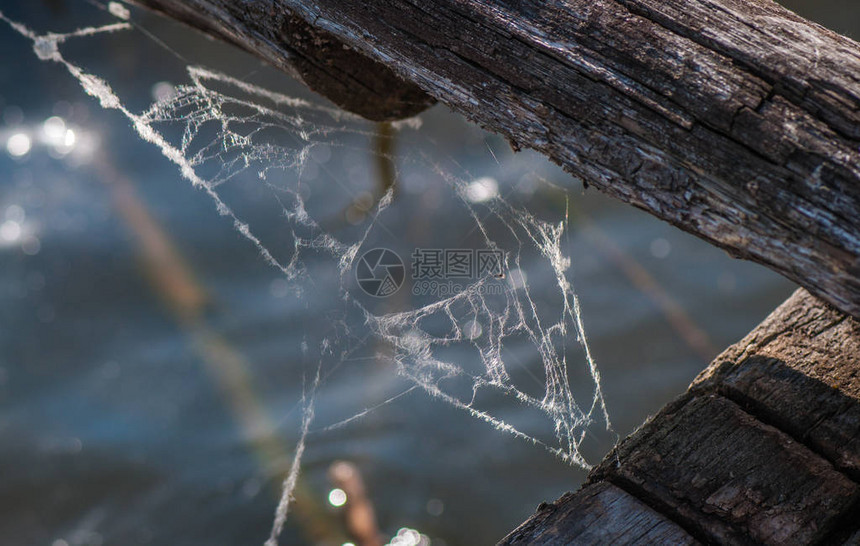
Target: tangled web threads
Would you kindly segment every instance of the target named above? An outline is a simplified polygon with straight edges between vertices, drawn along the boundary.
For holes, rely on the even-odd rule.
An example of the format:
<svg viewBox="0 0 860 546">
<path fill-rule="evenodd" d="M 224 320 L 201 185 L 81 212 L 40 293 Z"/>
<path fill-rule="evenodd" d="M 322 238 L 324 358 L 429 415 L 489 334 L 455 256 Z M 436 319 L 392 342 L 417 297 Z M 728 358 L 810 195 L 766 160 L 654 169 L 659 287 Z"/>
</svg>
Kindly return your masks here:
<svg viewBox="0 0 860 546">
<path fill-rule="evenodd" d="M 393 309 L 367 297 L 359 289 L 352 274 L 360 254 L 383 231 L 390 209 L 409 206 L 396 200 L 394 187 L 385 188 L 367 210 L 367 218 L 347 231 L 310 212 L 301 182 L 317 146 L 365 149 L 367 139 L 389 138 L 373 125 L 343 111 L 277 93 L 200 66 L 187 66 L 188 81 L 138 113 L 125 106 L 108 82 L 63 57 L 61 46 L 68 40 L 133 29 L 127 10 L 110 9 L 121 22 L 62 34 L 39 34 L 1 14 L 0 18 L 31 42 L 38 58 L 62 65 L 103 108 L 120 111 L 143 140 L 155 145 L 183 176 L 210 196 L 218 210 L 300 296 L 306 289 L 337 292 L 339 305 L 338 328 L 323 337 L 309 336 L 318 362 L 316 374 L 302 400 L 303 415 L 300 436 L 268 544 L 275 544 L 287 515 L 313 417 L 315 394 L 325 386 L 325 371 L 340 365 L 353 345 L 373 343 L 383 348 L 376 356 L 430 396 L 462 410 L 497 429 L 537 445 L 572 464 L 588 468 L 580 449 L 590 427 L 597 423 L 611 430 L 597 369 L 586 338 L 579 302 L 570 279 L 570 259 L 562 252 L 566 221 L 547 222 L 513 205 L 484 181 L 457 175 L 416 151 L 394 157 L 389 151 L 377 152 L 386 160 L 399 163 L 397 176 L 410 168 L 432 173 L 462 217 L 471 219 L 470 244 L 503 255 L 502 273 L 473 277 L 452 293 L 419 294 L 405 287 Z M 283 224 L 278 248 L 272 248 L 230 204 L 229 186 L 250 180 L 266 189 L 281 213 Z M 537 411 L 550 423 L 551 435 L 533 435 L 496 412 L 500 399 Z M 531 374 L 541 388 L 525 388 L 512 371 L 524 358 L 539 363 L 540 375 Z M 308 272 L 322 254 L 332 261 L 336 274 L 322 279 Z M 552 301 L 535 298 L 524 271 L 541 279 L 541 294 L 553 293 Z M 418 132 L 420 121 L 410 120 L 395 125 L 395 136 Z M 588 384 L 586 401 L 577 401 L 572 386 L 573 378 Z M 321 430 L 343 426 L 367 414 L 363 411 Z"/>
</svg>

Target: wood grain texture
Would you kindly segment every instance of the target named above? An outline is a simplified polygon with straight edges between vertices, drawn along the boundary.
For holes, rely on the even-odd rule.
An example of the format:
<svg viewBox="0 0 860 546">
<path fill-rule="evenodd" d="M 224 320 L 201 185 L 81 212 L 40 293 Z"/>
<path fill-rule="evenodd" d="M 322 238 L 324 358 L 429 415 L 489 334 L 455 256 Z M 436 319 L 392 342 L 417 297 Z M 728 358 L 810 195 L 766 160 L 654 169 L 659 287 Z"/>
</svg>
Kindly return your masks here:
<svg viewBox="0 0 860 546">
<path fill-rule="evenodd" d="M 716 544 L 855 544 L 860 536 L 860 363 L 860 323 L 800 289 L 741 341 L 726 350 L 694 381 L 688 392 L 662 410 L 617 446 L 587 478 L 586 484 L 577 494 L 568 494 L 521 526 L 535 536 L 561 529 L 572 529 L 590 517 L 594 487 L 610 483 L 654 510 L 698 540 Z M 607 520 L 594 525 L 608 525 L 607 534 L 619 530 L 617 522 Z M 631 543 L 646 544 L 650 541 L 640 540 Z"/>
<path fill-rule="evenodd" d="M 310 24 L 301 18 L 266 2 L 215 2 L 192 0 L 130 0 L 135 3 L 176 19 L 210 35 L 238 46 L 288 73 L 341 108 L 374 121 L 389 121 L 411 117 L 430 107 L 435 101 L 414 84 L 403 80 L 383 64 L 359 53 L 332 34 Z"/>
<path fill-rule="evenodd" d="M 825 460 L 777 429 L 762 423 L 729 400 L 715 394 L 694 397 L 661 413 L 659 418 L 646 426 L 622 445 L 614 455 L 617 460 L 603 466 L 592 478 L 613 480 L 634 491 L 712 541 L 722 544 L 738 543 L 783 545 L 788 544 L 812 544 L 821 540 L 839 524 L 842 514 L 852 509 L 860 494 L 860 487 L 834 468 Z"/>
<path fill-rule="evenodd" d="M 500 542 L 506 545 L 599 545 L 652 544 L 693 545 L 700 544 L 678 526 L 623 490 L 607 482 L 602 482 L 586 487 L 576 495 L 568 494 L 555 503 L 541 505 L 536 515 Z"/>
<path fill-rule="evenodd" d="M 228 39 L 251 50 L 262 49 L 268 59 L 289 48 L 290 34 L 271 37 L 284 20 L 300 20 L 385 67 L 490 130 L 506 135 L 514 147 L 530 147 L 542 152 L 588 184 L 643 209 L 738 256 L 767 265 L 851 315 L 860 317 L 860 112 L 860 45 L 803 19 L 768 0 L 380 0 L 138 0 L 172 14 L 193 8 L 197 27 L 202 19 L 230 29 Z"/>
<path fill-rule="evenodd" d="M 833 309 L 822 305 L 807 293 L 798 291 L 743 340 L 720 355 L 697 379 L 691 387 L 692 391 L 716 391 L 733 400 L 760 419 L 776 426 L 811 446 L 856 481 L 860 482 L 860 349 L 860 323 Z"/>
</svg>

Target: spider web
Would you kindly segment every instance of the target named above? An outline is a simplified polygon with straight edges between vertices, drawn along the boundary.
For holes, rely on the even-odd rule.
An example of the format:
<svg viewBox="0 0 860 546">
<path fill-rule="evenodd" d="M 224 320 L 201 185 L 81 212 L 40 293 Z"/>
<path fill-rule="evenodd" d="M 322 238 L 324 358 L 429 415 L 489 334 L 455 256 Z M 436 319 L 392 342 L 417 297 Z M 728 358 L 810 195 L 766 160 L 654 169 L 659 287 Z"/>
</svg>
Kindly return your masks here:
<svg viewBox="0 0 860 546">
<path fill-rule="evenodd" d="M 331 312 L 336 328 L 322 336 L 308 335 L 302 349 L 317 364 L 300 403 L 303 413 L 300 435 L 268 544 L 275 544 L 286 519 L 314 415 L 314 397 L 327 378 L 353 351 L 371 344 L 381 348 L 373 357 L 390 364 L 416 388 L 469 414 L 499 430 L 542 447 L 568 463 L 586 468 L 590 467 L 579 449 L 590 427 L 598 424 L 612 431 L 600 385 L 599 372 L 588 346 L 579 304 L 570 276 L 570 259 L 562 251 L 567 219 L 543 220 L 501 198 L 493 182 L 440 165 L 418 151 L 403 156 L 377 151 L 381 159 L 396 165 L 395 180 L 411 169 L 427 173 L 448 192 L 446 205 L 471 221 L 472 245 L 504 255 L 504 275 L 488 274 L 472 279 L 447 294 L 421 292 L 403 287 L 400 297 L 386 303 L 367 297 L 356 284 L 354 272 L 358 258 L 376 241 L 393 235 L 384 225 L 391 208 L 400 206 L 394 186 L 383 189 L 372 203 L 363 203 L 363 216 L 351 226 L 335 225 L 330 214 L 310 212 L 307 202 L 315 149 L 337 147 L 367 152 L 366 140 L 420 136 L 420 119 L 394 123 L 385 135 L 374 125 L 348 113 L 257 87 L 225 74 L 198 66 L 187 67 L 188 82 L 138 113 L 125 106 L 108 82 L 70 61 L 60 51 L 66 41 L 133 29 L 124 6 L 111 2 L 108 11 L 121 22 L 63 33 L 38 33 L 0 13 L 0 18 L 31 42 L 38 58 L 62 65 L 103 108 L 122 112 L 142 139 L 158 147 L 187 180 L 210 196 L 219 211 L 287 282 L 298 299 L 309 291 L 332 291 L 338 298 Z M 282 219 L 277 238 L 269 243 L 231 203 L 233 185 L 250 183 L 266 190 Z M 499 398 L 538 412 L 547 420 L 551 434 L 533 434 L 493 411 Z M 511 371 L 524 354 L 541 365 L 540 389 L 525 388 Z M 542 270 L 554 297 L 535 299 L 525 273 L 538 279 Z M 320 432 L 344 426 L 362 417 L 373 408 L 320 428 Z M 318 264 L 323 257 L 332 264 L 329 275 L 320 275 Z"/>
</svg>

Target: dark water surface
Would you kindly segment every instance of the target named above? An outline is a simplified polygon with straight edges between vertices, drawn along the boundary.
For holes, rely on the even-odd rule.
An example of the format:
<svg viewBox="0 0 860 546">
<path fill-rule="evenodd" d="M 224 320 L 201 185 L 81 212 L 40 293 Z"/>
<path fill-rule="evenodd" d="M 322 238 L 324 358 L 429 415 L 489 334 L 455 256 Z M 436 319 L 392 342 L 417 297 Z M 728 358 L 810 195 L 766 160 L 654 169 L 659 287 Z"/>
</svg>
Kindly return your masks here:
<svg viewBox="0 0 860 546">
<path fill-rule="evenodd" d="M 124 117 L 101 109 L 60 66 L 38 61 L 25 39 L 0 24 L 0 144 L 0 204 L 0 544 L 260 544 L 267 538 L 280 486 L 278 477 L 289 464 L 300 431 L 302 391 L 314 369 L 301 346 L 337 331 L 352 352 L 319 389 L 295 507 L 282 538 L 282 544 L 341 544 L 346 541 L 341 510 L 330 505 L 328 469 L 335 460 L 350 460 L 360 469 L 383 533 L 390 538 L 402 528 L 418 529 L 436 545 L 491 544 L 532 513 L 536 505 L 577 487 L 585 472 L 415 390 L 340 428 L 321 430 L 405 391 L 411 384 L 372 356 L 382 348 L 332 321 L 340 302 L 337 274 L 324 252 L 306 259 L 310 280 L 299 295 L 214 208 L 211 200 L 185 180 L 157 149 L 137 138 Z M 402 177 L 397 199 L 368 243 L 399 250 L 453 244 L 475 226 L 469 216 L 454 214 L 450 192 L 437 183 L 431 165 L 463 178 L 492 177 L 507 200 L 545 219 L 559 221 L 569 207 L 571 227 L 564 242 L 613 424 L 623 436 L 684 389 L 716 351 L 739 339 L 794 290 L 792 284 L 762 267 L 742 262 L 635 209 L 588 190 L 534 153 L 513 154 L 501 138 L 485 133 L 438 106 L 423 115 L 424 127 L 396 144 Z M 159 82 L 184 83 L 186 64 L 204 64 L 263 87 L 320 102 L 298 85 L 242 53 L 135 10 L 132 16 L 145 30 L 71 42 L 62 50 L 93 72 L 104 75 L 134 111 L 148 106 Z M 369 139 L 351 133 L 346 147 L 319 146 L 309 161 L 308 210 L 340 238 L 355 238 L 361 229 L 343 221 L 355 195 L 374 191 L 378 178 Z M 2 12 L 43 32 L 111 21 L 105 13 L 84 2 L 5 2 Z M 292 239 L 270 194 L 257 183 L 223 190 L 273 249 L 288 250 Z M 860 29 L 860 11 L 855 2 L 815 2 L 789 2 L 790 7 L 847 34 Z M 33 140 L 32 149 L 17 158 L 14 134 L 39 134 L 54 115 L 75 132 L 74 150 Z M 548 424 L 511 403 L 492 406 L 495 415 L 538 431 Z M 528 277 L 535 300 L 552 300 L 552 279 L 538 268 Z M 589 461 L 598 462 L 609 444 L 596 440 L 583 446 Z M 176 251 L 165 263 L 147 253 L 167 239 Z M 526 361 L 523 372 L 542 372 Z"/>
</svg>

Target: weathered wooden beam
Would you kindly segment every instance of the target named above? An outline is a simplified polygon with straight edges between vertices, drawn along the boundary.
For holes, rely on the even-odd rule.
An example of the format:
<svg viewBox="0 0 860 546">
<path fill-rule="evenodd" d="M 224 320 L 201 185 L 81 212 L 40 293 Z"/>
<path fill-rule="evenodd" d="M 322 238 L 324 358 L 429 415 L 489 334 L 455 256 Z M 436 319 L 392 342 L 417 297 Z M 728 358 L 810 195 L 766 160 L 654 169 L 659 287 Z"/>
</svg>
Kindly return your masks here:
<svg viewBox="0 0 860 546">
<path fill-rule="evenodd" d="M 697 393 L 716 392 L 733 401 L 760 419 L 801 440 L 826 458 L 841 471 L 860 484 L 860 323 L 823 305 L 800 291 L 768 317 L 763 323 L 740 342 L 723 352 L 693 383 L 691 391 Z"/>
<path fill-rule="evenodd" d="M 589 476 L 583 489 L 539 508 L 538 513 L 503 540 L 502 544 L 529 544 L 558 531 L 556 543 L 601 544 L 590 537 L 613 536 L 616 544 L 652 544 L 643 534 L 651 528 L 654 513 L 661 515 L 661 528 L 677 527 L 701 542 L 720 544 L 848 544 L 851 536 L 860 536 L 860 322 L 835 310 L 803 291 L 798 291 L 750 334 L 716 358 L 683 396 L 669 405 L 616 447 Z M 612 509 L 611 503 L 593 501 L 596 486 L 609 484 L 642 504 L 627 501 L 627 517 L 594 516 Z M 589 521 L 604 528 L 582 535 L 569 532 Z"/>
<path fill-rule="evenodd" d="M 542 505 L 537 514 L 505 539 L 504 543 L 509 545 L 554 546 L 561 544 L 669 544 L 676 546 L 701 544 L 682 528 L 623 490 L 607 482 L 601 482 L 585 487 L 577 495 L 567 494 L 554 503 Z"/>
<path fill-rule="evenodd" d="M 261 58 L 303 82 L 311 89 L 324 96 L 340 107 L 374 121 L 386 121 L 412 117 L 436 103 L 414 83 L 403 80 L 383 64 L 360 53 L 327 31 L 309 24 L 299 16 L 264 2 L 228 2 L 221 6 L 216 3 L 200 3 L 171 0 L 131 0 L 215 37 L 235 45 Z"/>
<path fill-rule="evenodd" d="M 506 135 L 514 147 L 526 146 L 541 151 L 588 184 L 643 209 L 740 257 L 761 263 L 788 277 L 847 313 L 860 318 L 860 60 L 860 45 L 791 13 L 770 0 L 564 0 L 136 0 L 232 41 L 282 66 L 283 58 L 315 52 L 302 36 L 282 31 L 287 21 L 304 21 L 312 33 L 322 33 L 362 54 L 490 130 Z M 331 70 L 357 73 L 335 60 Z M 324 58 L 331 48 L 318 52 Z"/>
</svg>

